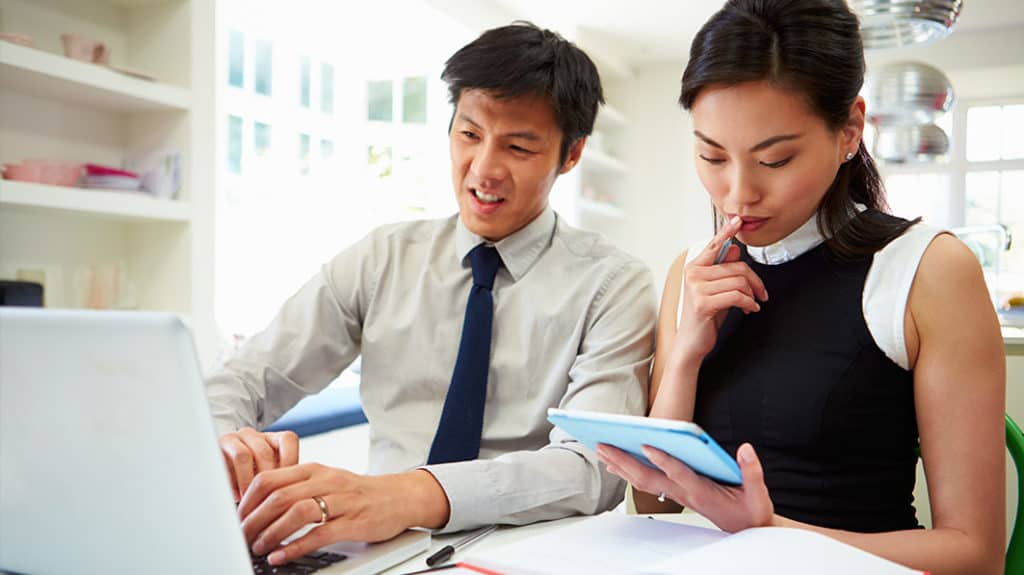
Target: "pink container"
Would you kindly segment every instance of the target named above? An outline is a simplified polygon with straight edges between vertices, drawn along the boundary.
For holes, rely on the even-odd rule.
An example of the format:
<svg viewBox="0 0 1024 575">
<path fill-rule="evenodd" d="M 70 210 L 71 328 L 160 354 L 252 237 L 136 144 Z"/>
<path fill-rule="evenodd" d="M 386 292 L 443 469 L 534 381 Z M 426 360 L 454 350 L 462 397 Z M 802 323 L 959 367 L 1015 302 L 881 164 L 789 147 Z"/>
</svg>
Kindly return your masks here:
<svg viewBox="0 0 1024 575">
<path fill-rule="evenodd" d="M 107 64 L 109 59 L 109 53 L 106 47 L 103 43 L 80 35 L 70 33 L 66 33 L 61 35 L 65 56 L 74 59 L 82 61 L 103 64 Z"/>
<path fill-rule="evenodd" d="M 60 186 L 76 186 L 80 181 L 83 165 L 66 162 L 47 160 L 27 160 L 17 164 L 5 164 L 4 169 L 4 179 Z"/>
</svg>

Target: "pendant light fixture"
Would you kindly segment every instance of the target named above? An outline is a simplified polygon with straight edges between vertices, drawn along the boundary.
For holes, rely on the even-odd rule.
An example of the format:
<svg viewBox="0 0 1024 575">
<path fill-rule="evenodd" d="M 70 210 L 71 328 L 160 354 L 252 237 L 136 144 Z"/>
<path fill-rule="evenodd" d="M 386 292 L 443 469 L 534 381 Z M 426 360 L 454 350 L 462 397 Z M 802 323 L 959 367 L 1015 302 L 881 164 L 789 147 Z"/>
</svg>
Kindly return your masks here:
<svg viewBox="0 0 1024 575">
<path fill-rule="evenodd" d="M 963 0 L 852 0 L 851 5 L 860 18 L 863 41 L 865 49 L 891 48 L 932 41 L 948 36 L 959 18 L 963 4 Z"/>
</svg>

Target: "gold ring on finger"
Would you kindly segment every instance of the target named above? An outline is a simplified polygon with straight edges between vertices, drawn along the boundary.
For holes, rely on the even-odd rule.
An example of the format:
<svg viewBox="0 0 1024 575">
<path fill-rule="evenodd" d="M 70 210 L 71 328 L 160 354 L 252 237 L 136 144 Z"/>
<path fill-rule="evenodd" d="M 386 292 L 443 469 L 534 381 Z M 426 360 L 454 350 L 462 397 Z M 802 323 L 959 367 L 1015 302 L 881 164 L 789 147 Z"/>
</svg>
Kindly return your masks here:
<svg viewBox="0 0 1024 575">
<path fill-rule="evenodd" d="M 320 525 L 325 524 L 329 517 L 329 510 L 327 505 L 323 497 L 319 496 L 313 496 L 312 499 L 316 502 L 319 507 L 321 514 L 321 520 L 316 524 Z"/>
</svg>

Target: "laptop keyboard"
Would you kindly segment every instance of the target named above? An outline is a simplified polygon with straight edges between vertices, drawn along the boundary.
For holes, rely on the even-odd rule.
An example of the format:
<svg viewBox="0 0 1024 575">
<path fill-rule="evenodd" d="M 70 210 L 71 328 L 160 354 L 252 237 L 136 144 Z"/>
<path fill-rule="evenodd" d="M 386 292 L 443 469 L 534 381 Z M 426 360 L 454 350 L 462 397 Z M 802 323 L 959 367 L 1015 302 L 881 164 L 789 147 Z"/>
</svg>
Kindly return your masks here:
<svg viewBox="0 0 1024 575">
<path fill-rule="evenodd" d="M 266 555 L 252 557 L 252 564 L 255 575 L 304 575 L 315 572 L 321 569 L 342 561 L 346 559 L 346 555 L 335 553 L 318 551 L 306 555 L 285 565 L 273 566 L 266 562 Z"/>
</svg>

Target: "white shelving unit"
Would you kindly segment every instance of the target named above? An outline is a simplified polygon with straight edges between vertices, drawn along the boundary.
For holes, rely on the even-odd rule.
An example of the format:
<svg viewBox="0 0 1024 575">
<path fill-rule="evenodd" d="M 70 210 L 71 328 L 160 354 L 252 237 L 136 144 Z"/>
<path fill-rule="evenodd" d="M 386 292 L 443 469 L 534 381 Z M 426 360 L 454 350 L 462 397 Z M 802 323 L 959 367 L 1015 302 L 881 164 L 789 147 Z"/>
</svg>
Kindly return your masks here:
<svg viewBox="0 0 1024 575">
<path fill-rule="evenodd" d="M 581 162 L 584 170 L 595 172 L 603 176 L 611 176 L 615 177 L 625 175 L 628 170 L 625 164 L 621 161 L 599 149 L 586 149 Z"/>
<path fill-rule="evenodd" d="M 623 89 L 632 78 L 632 71 L 624 61 L 618 59 L 613 40 L 589 29 L 578 28 L 574 40 L 595 63 L 601 77 L 605 100 L 598 113 L 593 132 L 588 141 L 578 166 L 557 180 L 551 196 L 551 205 L 573 225 L 601 233 L 615 243 L 621 244 L 627 228 L 623 224 L 628 215 L 625 209 L 626 187 L 629 166 L 621 155 L 626 132 L 630 129 L 631 123 L 627 116 L 616 106 Z"/>
<path fill-rule="evenodd" d="M 70 188 L 0 179 L 0 279 L 42 278 L 47 307 L 88 307 L 98 300 L 90 295 L 97 276 L 115 269 L 120 281 L 114 307 L 175 312 L 190 319 L 201 357 L 207 365 L 215 348 L 212 307 L 213 296 L 214 116 L 214 2 L 203 0 L 0 0 L 0 31 L 30 36 L 35 44 L 30 48 L 0 40 L 0 163 L 15 163 L 29 158 L 121 166 L 130 156 L 151 151 L 176 151 L 182 154 L 183 184 L 174 200 L 155 199 L 140 192 Z M 109 52 L 110 67 L 65 58 L 60 37 L 67 32 L 104 42 Z M 128 68 L 156 78 L 153 82 L 111 69 Z"/>
<path fill-rule="evenodd" d="M 45 213 L 52 210 L 77 215 L 87 215 L 112 221 L 133 222 L 158 222 L 187 224 L 191 218 L 191 208 L 188 202 L 152 198 L 139 192 L 132 192 L 75 188 L 2 180 L 0 184 L 0 206 L 5 210 L 25 209 Z"/>
<path fill-rule="evenodd" d="M 578 208 L 586 214 L 606 218 L 617 220 L 625 217 L 625 213 L 623 210 L 605 202 L 594 201 L 584 198 L 577 199 Z"/>
<path fill-rule="evenodd" d="M 164 110 L 188 111 L 191 106 L 191 93 L 187 89 L 137 78 L 118 72 L 107 67 L 78 61 L 40 50 L 0 41 L 0 87 L 13 89 L 32 96 L 59 101 L 74 106 L 86 105 L 102 109 L 128 111 Z"/>
</svg>

